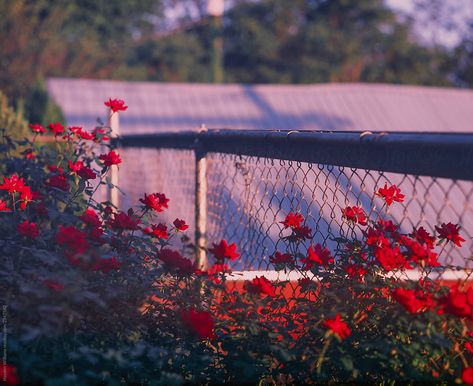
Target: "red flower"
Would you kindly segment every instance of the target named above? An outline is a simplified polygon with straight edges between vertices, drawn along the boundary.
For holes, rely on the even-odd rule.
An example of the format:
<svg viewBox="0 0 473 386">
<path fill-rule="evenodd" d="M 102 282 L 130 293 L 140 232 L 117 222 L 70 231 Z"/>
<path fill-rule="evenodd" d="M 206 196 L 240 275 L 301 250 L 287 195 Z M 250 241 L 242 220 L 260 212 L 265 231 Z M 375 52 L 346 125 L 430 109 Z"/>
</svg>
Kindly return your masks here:
<svg viewBox="0 0 473 386">
<path fill-rule="evenodd" d="M 104 233 L 103 229 L 100 227 L 92 227 L 89 231 L 88 235 L 91 240 L 96 242 L 100 244 L 104 244 L 106 242 L 101 238 Z"/>
<path fill-rule="evenodd" d="M 113 215 L 113 220 L 112 218 L 108 220 L 108 224 L 112 229 L 125 230 L 138 230 L 138 224 L 140 223 L 140 219 L 135 216 L 133 210 L 129 208 L 128 213 L 123 212 L 115 213 Z"/>
<path fill-rule="evenodd" d="M 219 244 L 217 244 L 213 243 L 213 247 L 208 250 L 213 254 L 216 259 L 221 260 L 225 259 L 226 258 L 232 260 L 236 260 L 240 255 L 237 251 L 237 247 L 235 243 L 233 243 L 229 245 L 227 241 L 223 239 L 222 239 Z"/>
<path fill-rule="evenodd" d="M 462 373 L 461 378 L 464 383 L 468 385 L 473 385 L 473 367 L 467 367 L 462 370 Z"/>
<path fill-rule="evenodd" d="M 387 220 L 379 219 L 377 222 L 378 227 L 383 231 L 385 232 L 389 232 L 393 233 L 397 231 L 398 228 L 399 227 L 390 220 Z"/>
<path fill-rule="evenodd" d="M 46 130 L 42 125 L 38 124 L 29 124 L 30 129 L 31 127 L 32 132 L 40 134 L 44 134 L 46 131 Z"/>
<path fill-rule="evenodd" d="M 449 294 L 440 300 L 440 302 L 444 307 L 445 311 L 451 314 L 461 318 L 472 318 L 473 314 L 473 288 L 470 288 L 465 291 L 460 290 L 458 286 L 451 288 Z"/>
<path fill-rule="evenodd" d="M 294 262 L 294 258 L 291 254 L 287 253 L 281 253 L 277 251 L 276 251 L 274 255 L 270 257 L 270 262 L 275 265 L 286 264 L 290 264 Z"/>
<path fill-rule="evenodd" d="M 165 267 L 172 272 L 183 275 L 188 275 L 194 273 L 195 269 L 195 265 L 188 259 L 183 257 L 179 252 L 166 248 L 158 252 L 157 258 L 164 263 Z"/>
<path fill-rule="evenodd" d="M 251 282 L 247 282 L 245 286 L 248 292 L 258 294 L 265 294 L 271 297 L 275 297 L 276 296 L 274 284 L 263 276 L 260 277 L 255 277 Z"/>
<path fill-rule="evenodd" d="M 68 191 L 69 187 L 69 185 L 67 179 L 64 175 L 53 175 L 47 179 L 45 183 L 48 187 L 55 188 L 56 188 L 63 191 Z"/>
<path fill-rule="evenodd" d="M 7 207 L 7 202 L 0 200 L 0 211 L 10 211 L 11 209 Z"/>
<path fill-rule="evenodd" d="M 401 269 L 410 267 L 408 261 L 406 260 L 401 252 L 399 247 L 392 248 L 390 247 L 379 247 L 375 249 L 374 254 L 379 263 L 383 269 L 389 272 L 396 269 Z"/>
<path fill-rule="evenodd" d="M 76 161 L 75 163 L 71 161 L 68 161 L 69 168 L 72 172 L 77 173 L 84 165 L 82 161 Z"/>
<path fill-rule="evenodd" d="M 199 311 L 194 308 L 191 308 L 187 310 L 181 310 L 180 314 L 183 321 L 185 325 L 189 328 L 201 339 L 211 339 L 215 337 L 213 330 L 214 330 L 214 322 L 212 317 L 210 313 L 206 311 Z"/>
<path fill-rule="evenodd" d="M 94 139 L 94 135 L 88 132 L 83 130 L 82 127 L 69 127 L 68 129 L 74 134 L 81 139 L 90 140 Z"/>
<path fill-rule="evenodd" d="M 18 233 L 26 237 L 33 239 L 37 237 L 38 237 L 39 233 L 35 223 L 33 222 L 29 222 L 27 219 L 23 222 L 18 224 L 17 229 Z"/>
<path fill-rule="evenodd" d="M 47 167 L 50 172 L 54 172 L 60 174 L 64 173 L 63 172 L 63 169 L 55 165 L 48 165 Z"/>
<path fill-rule="evenodd" d="M 119 154 L 112 150 L 107 154 L 103 154 L 99 156 L 99 159 L 103 161 L 104 165 L 107 167 L 109 167 L 113 165 L 119 165 L 122 161 L 119 155 Z"/>
<path fill-rule="evenodd" d="M 176 218 L 173 223 L 173 226 L 174 224 L 176 230 L 180 231 L 184 231 L 188 229 L 189 227 L 190 226 L 186 224 L 184 220 L 181 220 Z"/>
<path fill-rule="evenodd" d="M 17 374 L 16 373 L 16 368 L 13 366 L 9 364 L 3 362 L 1 363 L 0 364 L 0 381 L 1 381 L 8 386 L 15 386 L 20 384 L 20 380 Z"/>
<path fill-rule="evenodd" d="M 46 287 L 56 292 L 60 292 L 61 291 L 65 288 L 64 285 L 56 281 L 50 280 L 44 280 L 43 283 Z"/>
<path fill-rule="evenodd" d="M 99 270 L 103 272 L 103 273 L 107 273 L 112 270 L 117 270 L 121 267 L 121 263 L 116 257 L 112 257 L 110 258 L 101 258 L 97 259 L 91 267 L 91 270 L 95 271 Z"/>
<path fill-rule="evenodd" d="M 105 106 L 110 107 L 110 109 L 114 112 L 120 111 L 124 111 L 129 107 L 125 105 L 123 100 L 119 99 L 115 99 L 109 98 L 109 100 L 105 102 L 104 103 Z"/>
<path fill-rule="evenodd" d="M 438 254 L 432 251 L 433 245 L 430 246 L 426 244 L 423 244 L 415 239 L 411 239 L 406 236 L 402 235 L 398 237 L 398 241 L 408 249 L 406 253 L 409 259 L 418 263 L 423 263 L 432 266 L 441 266 L 437 259 Z"/>
<path fill-rule="evenodd" d="M 360 280 L 368 271 L 360 265 L 350 264 L 345 269 L 345 271 L 351 279 L 352 278 L 356 277 Z"/>
<path fill-rule="evenodd" d="M 351 331 L 347 324 L 343 321 L 342 322 L 341 318 L 339 314 L 337 314 L 334 319 L 328 319 L 324 321 L 323 326 L 327 327 L 329 329 L 341 339 L 343 340 L 351 335 Z"/>
<path fill-rule="evenodd" d="M 63 134 L 65 129 L 65 127 L 59 122 L 55 122 L 57 123 L 50 123 L 48 126 L 49 129 L 53 134 L 58 135 Z"/>
<path fill-rule="evenodd" d="M 56 242 L 63 247 L 67 248 L 66 252 L 73 255 L 76 254 L 81 254 L 88 250 L 89 245 L 86 239 L 86 234 L 73 226 L 68 226 L 66 227 L 60 226 L 59 232 L 56 235 Z"/>
<path fill-rule="evenodd" d="M 295 229 L 295 228 L 299 228 L 304 220 L 304 217 L 299 213 L 293 214 L 295 213 L 290 212 L 286 217 L 284 221 L 280 222 L 280 223 L 284 225 L 284 228 L 290 228 L 288 227 Z"/>
<path fill-rule="evenodd" d="M 413 233 L 410 235 L 413 237 L 419 242 L 423 244 L 426 244 L 430 249 L 434 248 L 435 238 L 435 236 L 430 235 L 422 226 L 417 229 L 414 228 Z"/>
<path fill-rule="evenodd" d="M 80 177 L 86 180 L 94 179 L 98 176 L 97 175 L 91 168 L 84 166 L 76 173 L 80 176 Z"/>
<path fill-rule="evenodd" d="M 405 197 L 401 192 L 401 191 L 396 185 L 392 185 L 388 188 L 386 182 L 384 188 L 380 188 L 376 193 L 376 194 L 384 199 L 387 205 L 391 205 L 394 201 L 399 202 L 403 202 Z"/>
<path fill-rule="evenodd" d="M 145 198 L 140 199 L 140 203 L 141 202 L 149 209 L 154 210 L 157 212 L 161 212 L 168 208 L 168 204 L 169 200 L 163 193 L 155 193 L 148 195 L 145 192 L 144 197 Z"/>
<path fill-rule="evenodd" d="M 311 269 L 314 265 L 322 265 L 325 267 L 327 267 L 329 263 L 333 263 L 334 259 L 331 255 L 329 250 L 327 248 L 323 248 L 321 244 L 317 243 L 314 248 L 312 245 L 310 245 L 307 252 L 307 256 L 300 261 L 304 263 L 303 270 L 307 270 Z"/>
<path fill-rule="evenodd" d="M 394 299 L 404 306 L 410 313 L 414 314 L 418 313 L 423 312 L 433 307 L 435 304 L 431 294 L 424 293 L 420 290 L 407 289 L 401 288 L 395 288 L 391 294 Z"/>
<path fill-rule="evenodd" d="M 473 347 L 472 343 L 468 342 L 467 341 L 464 345 L 465 349 L 469 351 L 472 355 L 473 353 Z"/>
<path fill-rule="evenodd" d="M 3 177 L 4 184 L 0 185 L 0 190 L 7 190 L 9 194 L 10 193 L 21 192 L 26 186 L 23 178 L 20 178 L 17 174 L 13 174 L 10 178 L 6 177 Z"/>
<path fill-rule="evenodd" d="M 33 151 L 32 149 L 27 149 L 24 153 L 26 159 L 28 159 L 32 160 L 36 158 L 36 156 Z"/>
<path fill-rule="evenodd" d="M 169 238 L 169 234 L 166 225 L 165 225 L 161 223 L 156 225 L 152 225 L 151 228 L 148 227 L 144 229 L 144 233 L 156 237 L 156 238 L 165 239 L 165 240 Z"/>
<path fill-rule="evenodd" d="M 358 223 L 361 225 L 366 225 L 367 223 L 367 219 L 365 214 L 362 208 L 361 207 L 353 206 L 354 207 L 347 206 L 346 208 L 342 209 L 342 214 L 345 219 L 354 223 Z"/>
<path fill-rule="evenodd" d="M 293 233 L 289 238 L 294 241 L 296 241 L 306 239 L 311 239 L 312 237 L 312 229 L 307 226 L 302 226 L 297 228 L 293 228 Z"/>
<path fill-rule="evenodd" d="M 86 224 L 92 227 L 98 227 L 102 226 L 102 222 L 99 217 L 97 213 L 92 209 L 89 208 L 85 210 L 85 211 L 79 218 Z"/>
<path fill-rule="evenodd" d="M 439 238 L 444 239 L 448 241 L 452 241 L 457 246 L 461 247 L 461 243 L 465 241 L 459 234 L 460 226 L 449 222 L 448 224 L 442 223 L 440 227 L 435 226 L 435 228 L 439 234 Z"/>
</svg>

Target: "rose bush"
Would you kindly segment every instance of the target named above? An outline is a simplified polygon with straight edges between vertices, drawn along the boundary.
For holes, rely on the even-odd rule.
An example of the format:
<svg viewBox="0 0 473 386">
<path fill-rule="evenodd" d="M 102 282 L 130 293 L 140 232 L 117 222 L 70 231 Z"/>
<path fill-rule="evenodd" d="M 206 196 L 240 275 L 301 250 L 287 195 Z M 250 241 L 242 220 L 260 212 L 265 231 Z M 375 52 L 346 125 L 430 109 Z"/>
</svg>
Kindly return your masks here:
<svg viewBox="0 0 473 386">
<path fill-rule="evenodd" d="M 473 335 L 469 328 L 473 315 L 473 290 L 464 284 L 448 285 L 431 279 L 430 272 L 443 270 L 439 248 L 450 242 L 460 248 L 463 241 L 458 224 L 444 223 L 437 226 L 435 235 L 420 227 L 405 235 L 384 214 L 384 208 L 370 217 L 359 206 L 347 206 L 339 216 L 353 228 L 352 237 L 339 237 L 335 251 L 313 241 L 312 230 L 301 213 L 288 213 L 281 225 L 282 250 L 275 251 L 269 259 L 277 272 L 298 272 L 298 282 L 273 281 L 261 275 L 245 282 L 231 280 L 230 262 L 241 258 L 237 245 L 226 240 L 215 241 L 209 249 L 214 263 L 205 271 L 194 262 L 195 249 L 184 232 L 189 227 L 182 218 L 165 225 L 158 217 L 172 202 L 163 192 L 144 192 L 135 209 L 122 210 L 96 197 L 101 186 L 112 187 L 106 175 L 121 164 L 120 154 L 109 145 L 110 128 L 100 125 L 90 132 L 78 127 L 65 127 L 58 121 L 45 128 L 38 124 L 30 124 L 34 138 L 15 142 L 3 132 L 1 145 L 0 224 L 0 281 L 6 328 L 3 338 L 8 360 L 2 364 L 0 380 L 7 384 L 42 384 L 46 385 L 223 383 L 298 384 L 326 382 L 461 381 L 473 385 Z M 385 207 L 402 204 L 404 197 L 398 187 L 386 185 L 374 193 L 385 201 Z M 55 137 L 55 146 L 39 146 L 36 139 L 48 132 Z M 106 103 L 114 113 L 128 109 L 122 100 L 109 99 Z M 405 272 L 416 268 L 419 279 L 406 281 Z M 182 239 L 179 248 L 172 245 L 175 238 Z"/>
</svg>

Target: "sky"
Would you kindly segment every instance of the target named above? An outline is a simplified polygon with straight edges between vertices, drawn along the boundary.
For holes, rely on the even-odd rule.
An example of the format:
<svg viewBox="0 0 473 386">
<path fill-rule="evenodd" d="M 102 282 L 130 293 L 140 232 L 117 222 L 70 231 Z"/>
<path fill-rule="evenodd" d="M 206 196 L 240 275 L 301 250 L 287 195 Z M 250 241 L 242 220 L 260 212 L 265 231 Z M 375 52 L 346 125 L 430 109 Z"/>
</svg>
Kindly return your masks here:
<svg viewBox="0 0 473 386">
<path fill-rule="evenodd" d="M 450 47 L 455 46 L 460 41 L 461 32 L 466 29 L 468 22 L 473 22 L 473 0 L 440 0 L 440 2 L 453 22 L 459 30 L 449 30 L 445 28 L 438 28 L 438 25 L 431 20 L 431 16 L 426 13 L 415 9 L 414 0 L 385 0 L 388 5 L 395 10 L 414 17 L 416 21 L 415 25 L 417 34 L 419 38 L 429 43 L 434 42 Z"/>
</svg>

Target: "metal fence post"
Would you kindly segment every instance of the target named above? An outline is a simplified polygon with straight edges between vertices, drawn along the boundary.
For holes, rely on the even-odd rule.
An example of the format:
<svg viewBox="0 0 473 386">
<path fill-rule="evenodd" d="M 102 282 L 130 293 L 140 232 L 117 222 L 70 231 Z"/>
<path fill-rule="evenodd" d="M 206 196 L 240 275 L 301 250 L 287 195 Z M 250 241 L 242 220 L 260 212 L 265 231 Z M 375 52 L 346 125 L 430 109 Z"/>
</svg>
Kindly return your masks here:
<svg viewBox="0 0 473 386">
<path fill-rule="evenodd" d="M 201 143 L 197 140 L 195 150 L 195 179 L 196 183 L 195 188 L 195 236 L 197 259 L 197 264 L 200 269 L 207 269 L 208 264 L 207 253 L 207 237 L 206 233 L 207 219 L 207 162 L 206 153 Z M 206 131 L 205 127 L 201 126 L 200 132 Z"/>
<path fill-rule="evenodd" d="M 119 138 L 119 112 L 114 112 L 109 108 L 108 115 L 108 125 L 111 129 L 111 138 Z M 107 198 L 110 203 L 116 207 L 120 206 L 119 205 L 119 193 L 117 188 L 112 187 L 112 188 L 108 187 L 107 192 L 108 190 L 108 196 Z M 114 185 L 114 186 L 118 186 L 118 168 L 115 164 L 115 167 L 111 166 L 108 178 L 108 182 Z"/>
</svg>

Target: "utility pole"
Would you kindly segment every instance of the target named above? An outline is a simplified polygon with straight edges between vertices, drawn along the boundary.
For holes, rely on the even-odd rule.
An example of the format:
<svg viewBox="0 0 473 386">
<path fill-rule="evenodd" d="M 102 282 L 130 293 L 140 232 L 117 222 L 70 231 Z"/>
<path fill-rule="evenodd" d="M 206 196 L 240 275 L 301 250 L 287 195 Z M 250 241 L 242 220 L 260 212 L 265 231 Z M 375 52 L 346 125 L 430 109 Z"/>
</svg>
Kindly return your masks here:
<svg viewBox="0 0 473 386">
<path fill-rule="evenodd" d="M 224 68 L 223 57 L 223 22 L 224 4 L 224 0 L 208 0 L 207 8 L 207 12 L 210 18 L 210 24 L 212 44 L 211 63 L 211 79 L 213 83 L 222 83 L 223 81 Z"/>
</svg>

